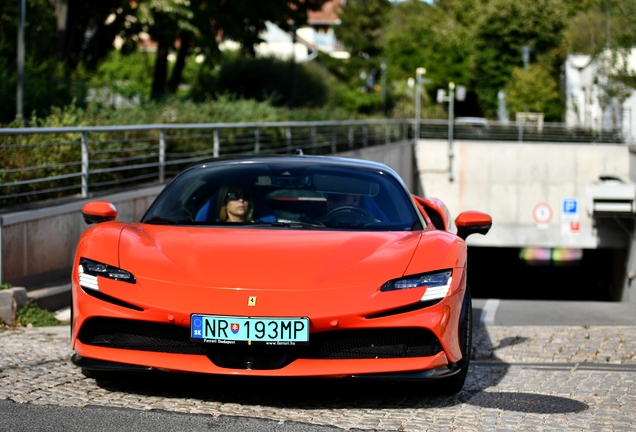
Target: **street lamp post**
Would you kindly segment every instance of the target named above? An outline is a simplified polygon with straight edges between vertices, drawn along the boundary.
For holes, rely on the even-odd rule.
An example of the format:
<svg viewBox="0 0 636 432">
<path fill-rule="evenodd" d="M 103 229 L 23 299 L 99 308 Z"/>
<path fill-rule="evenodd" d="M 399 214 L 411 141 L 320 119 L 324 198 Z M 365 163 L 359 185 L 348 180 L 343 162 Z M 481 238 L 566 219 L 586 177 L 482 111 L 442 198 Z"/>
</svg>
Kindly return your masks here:
<svg viewBox="0 0 636 432">
<path fill-rule="evenodd" d="M 421 94 L 422 76 L 426 73 L 426 69 L 422 67 L 416 68 L 416 84 L 415 95 L 416 93 L 415 102 L 415 120 L 414 131 L 415 133 L 414 142 L 417 143 L 417 141 L 420 137 L 420 128 L 421 106 Z"/>
<path fill-rule="evenodd" d="M 297 39 L 297 27 L 294 23 L 290 27 L 292 39 L 291 46 L 292 46 L 291 57 L 291 87 L 289 103 L 289 108 L 295 108 L 296 102 L 297 82 L 297 78 L 295 52 L 295 47 Z"/>
<path fill-rule="evenodd" d="M 382 109 L 383 113 L 386 113 L 386 76 L 387 60 L 386 58 L 382 58 L 380 68 L 381 66 L 381 91 L 382 105 Z"/>
<path fill-rule="evenodd" d="M 452 166 L 454 155 L 453 145 L 454 133 L 454 102 L 456 97 L 455 94 L 455 83 L 451 82 L 449 84 L 449 90 L 448 95 L 443 88 L 438 89 L 437 98 L 438 103 L 449 102 L 449 108 L 448 133 L 449 145 L 448 152 L 449 162 L 448 173 L 450 182 L 454 181 Z M 462 102 L 465 98 L 465 87 L 461 86 L 457 86 L 457 99 Z"/>
<path fill-rule="evenodd" d="M 25 18 L 26 0 L 20 0 L 20 14 L 18 28 L 17 64 L 17 79 L 16 102 L 16 115 L 19 119 L 23 119 L 23 100 L 24 78 L 24 45 L 25 43 L 24 38 Z"/>
</svg>

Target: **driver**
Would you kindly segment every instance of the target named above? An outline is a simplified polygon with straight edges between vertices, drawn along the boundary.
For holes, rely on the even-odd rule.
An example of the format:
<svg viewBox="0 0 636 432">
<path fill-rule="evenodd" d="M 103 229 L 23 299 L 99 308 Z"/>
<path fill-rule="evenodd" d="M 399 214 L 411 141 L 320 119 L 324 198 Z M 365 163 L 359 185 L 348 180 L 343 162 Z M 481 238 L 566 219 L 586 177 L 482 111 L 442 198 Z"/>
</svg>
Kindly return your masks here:
<svg viewBox="0 0 636 432">
<path fill-rule="evenodd" d="M 344 194 L 325 194 L 326 199 L 327 199 L 326 203 L 327 207 L 327 212 L 331 211 L 339 207 L 348 206 L 359 206 L 360 200 L 360 195 Z M 347 211 L 344 208 L 343 211 Z"/>
<path fill-rule="evenodd" d="M 241 223 L 252 222 L 253 207 L 250 194 L 248 188 L 243 184 L 232 184 L 222 186 L 219 192 L 217 200 L 218 220 L 222 222 L 236 222 Z"/>
</svg>

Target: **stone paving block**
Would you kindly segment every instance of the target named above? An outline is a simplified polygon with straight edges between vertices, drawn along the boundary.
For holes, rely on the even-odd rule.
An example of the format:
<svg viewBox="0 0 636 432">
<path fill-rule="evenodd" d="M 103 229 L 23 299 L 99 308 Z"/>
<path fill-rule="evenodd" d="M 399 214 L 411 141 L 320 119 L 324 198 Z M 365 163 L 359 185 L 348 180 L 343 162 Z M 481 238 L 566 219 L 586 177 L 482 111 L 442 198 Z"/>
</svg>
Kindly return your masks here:
<svg viewBox="0 0 636 432">
<path fill-rule="evenodd" d="M 412 431 L 435 430 L 487 431 L 492 430 L 576 430 L 586 428 L 624 430 L 636 430 L 636 389 L 633 371 L 583 369 L 574 365 L 584 359 L 590 365 L 629 365 L 634 346 L 624 342 L 636 336 L 636 329 L 628 327 L 490 327 L 475 328 L 475 359 L 486 363 L 472 363 L 464 391 L 451 397 L 407 396 L 391 387 L 368 395 L 368 388 L 360 386 L 363 397 L 348 399 L 341 395 L 313 396 L 309 409 L 294 398 L 274 397 L 256 389 L 233 388 L 219 399 L 218 394 L 202 395 L 193 388 L 167 384 L 163 389 L 155 386 L 149 391 L 144 384 L 104 384 L 84 377 L 68 360 L 71 354 L 67 327 L 40 329 L 23 329 L 0 332 L 0 397 L 23 403 L 46 403 L 79 407 L 87 405 L 133 407 L 142 410 L 160 409 L 177 412 L 213 415 L 237 415 L 281 421 L 296 421 L 342 428 L 402 430 Z M 547 366 L 556 363 L 568 363 L 572 366 L 549 369 L 526 366 L 531 361 Z M 606 362 L 602 355 L 611 356 L 611 363 Z M 584 353 L 594 353 L 588 358 Z"/>
</svg>

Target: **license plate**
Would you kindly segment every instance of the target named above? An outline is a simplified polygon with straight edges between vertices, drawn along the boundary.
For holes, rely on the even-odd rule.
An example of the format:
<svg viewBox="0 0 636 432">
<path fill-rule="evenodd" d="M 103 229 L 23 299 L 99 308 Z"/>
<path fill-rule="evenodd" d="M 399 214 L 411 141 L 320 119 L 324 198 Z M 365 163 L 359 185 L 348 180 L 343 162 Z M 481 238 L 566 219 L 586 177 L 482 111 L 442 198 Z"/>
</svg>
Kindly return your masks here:
<svg viewBox="0 0 636 432">
<path fill-rule="evenodd" d="M 191 318 L 191 342 L 198 342 L 226 344 L 297 345 L 307 345 L 309 340 L 309 318 L 274 318 L 252 317 L 239 317 L 193 314 Z"/>
</svg>

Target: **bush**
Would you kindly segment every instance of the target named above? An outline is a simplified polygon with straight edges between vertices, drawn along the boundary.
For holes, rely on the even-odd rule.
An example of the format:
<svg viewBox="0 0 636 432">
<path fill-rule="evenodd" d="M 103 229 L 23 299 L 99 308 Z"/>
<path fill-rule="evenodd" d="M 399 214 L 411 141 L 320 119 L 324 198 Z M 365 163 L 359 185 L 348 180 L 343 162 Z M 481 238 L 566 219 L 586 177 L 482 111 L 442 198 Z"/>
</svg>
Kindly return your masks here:
<svg viewBox="0 0 636 432">
<path fill-rule="evenodd" d="M 85 80 L 79 76 L 70 78 L 65 76 L 63 69 L 51 61 L 46 61 L 37 65 L 30 61 L 26 61 L 24 78 L 23 113 L 27 118 L 33 111 L 45 116 L 51 112 L 51 106 L 65 106 L 70 104 L 83 105 L 88 90 Z M 16 109 L 16 71 L 3 69 L 0 72 L 0 98 L 3 102 L 0 106 L 0 123 L 10 122 L 15 119 Z"/>
<path fill-rule="evenodd" d="M 34 327 L 56 326 L 63 324 L 55 318 L 54 314 L 49 311 L 40 308 L 35 304 L 30 302 L 17 312 L 16 320 L 20 325 L 25 327 L 30 324 Z"/>
<path fill-rule="evenodd" d="M 269 101 L 276 106 L 289 106 L 293 89 L 295 96 L 294 107 L 319 107 L 325 105 L 329 100 L 329 76 L 315 63 L 304 64 L 300 63 L 293 64 L 289 61 L 285 61 L 274 58 L 235 58 L 225 63 L 219 71 L 216 86 L 216 92 L 244 99 L 252 99 L 258 101 Z M 195 88 L 197 92 L 204 93 L 210 89 Z"/>
</svg>

